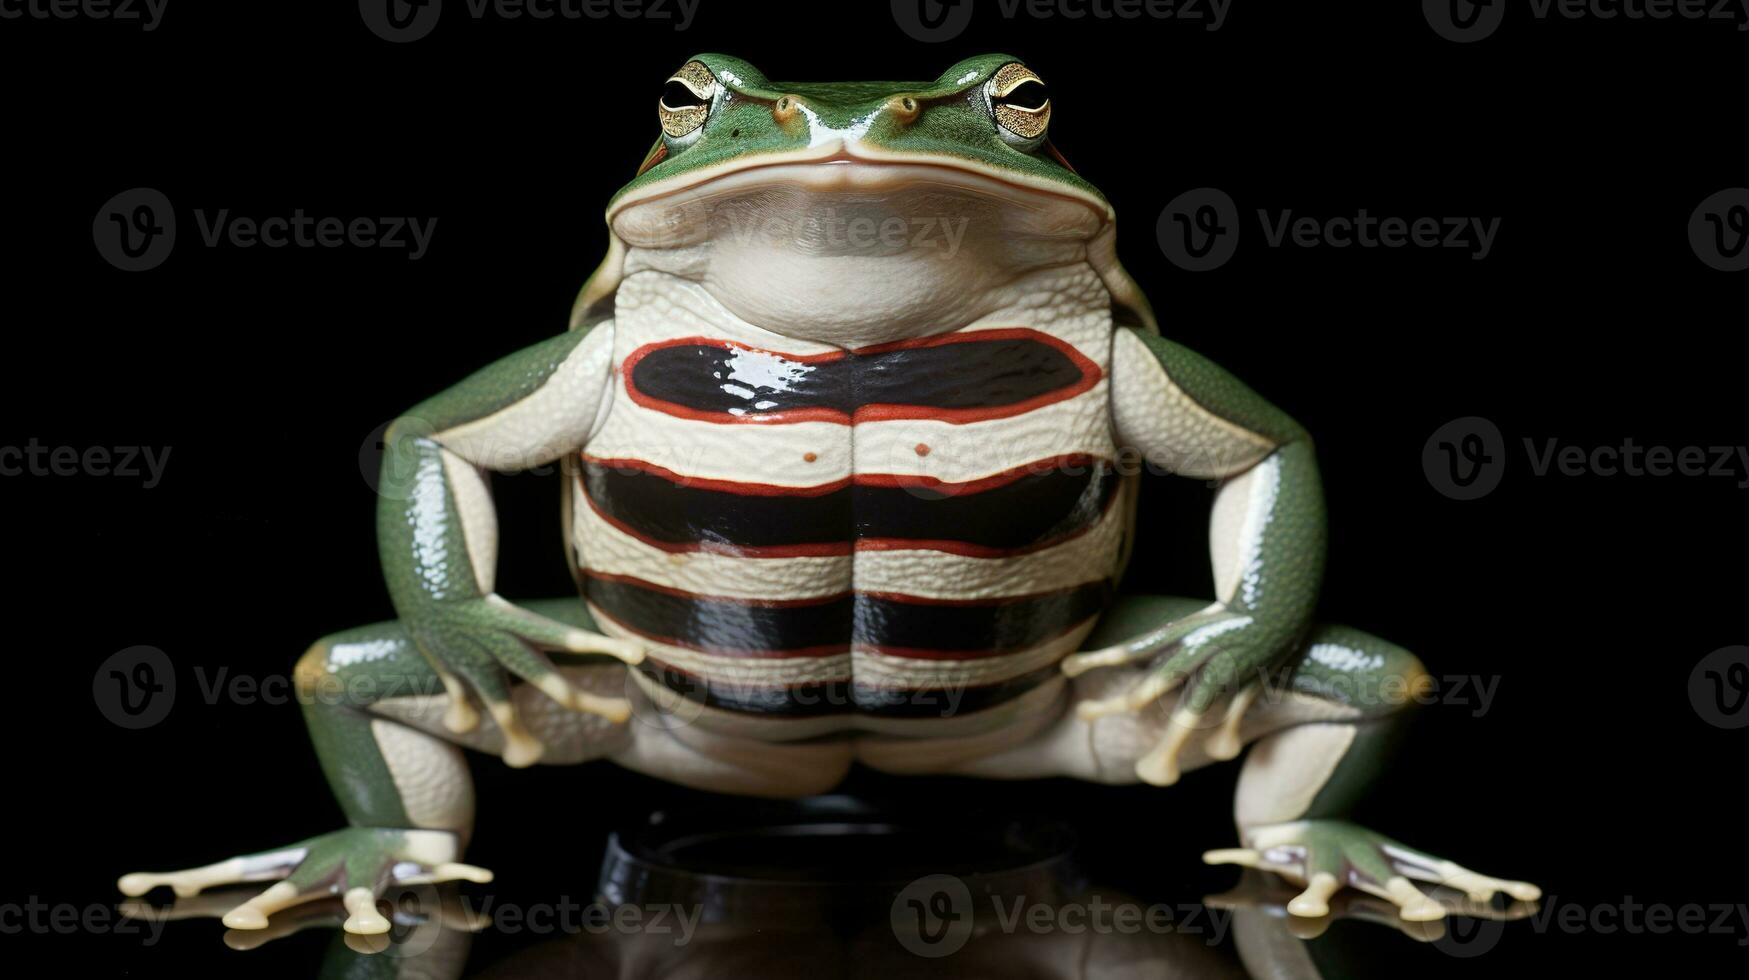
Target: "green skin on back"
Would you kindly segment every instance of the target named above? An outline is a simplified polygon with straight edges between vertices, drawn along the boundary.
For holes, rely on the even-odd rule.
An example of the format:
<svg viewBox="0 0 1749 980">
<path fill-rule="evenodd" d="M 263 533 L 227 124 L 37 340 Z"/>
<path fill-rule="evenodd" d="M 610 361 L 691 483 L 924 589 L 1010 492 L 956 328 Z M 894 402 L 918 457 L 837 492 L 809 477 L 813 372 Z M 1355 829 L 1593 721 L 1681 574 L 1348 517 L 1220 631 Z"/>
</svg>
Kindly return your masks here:
<svg viewBox="0 0 1749 980">
<path fill-rule="evenodd" d="M 454 433 L 529 401 L 563 370 L 597 325 L 610 320 L 624 249 L 616 237 L 614 249 L 581 293 L 571 330 L 506 357 L 410 410 L 388 430 L 377 519 L 380 557 L 397 621 L 336 634 L 316 644 L 297 667 L 311 739 L 351 828 L 245 858 L 250 880 L 284 877 L 305 897 L 381 888 L 395 868 L 479 879 L 455 860 L 471 831 L 471 810 L 445 825 L 414 821 L 377 734 L 379 700 L 449 694 L 451 732 L 474 731 L 482 710 L 508 734 L 518 725 L 512 704 L 519 683 L 567 698 L 557 666 L 636 659 L 604 636 L 576 599 L 511 604 L 491 594 L 491 569 L 477 567 L 457 475 L 482 480 L 454 454 Z M 1355 630 L 1313 623 L 1327 542 L 1321 482 L 1311 440 L 1296 422 L 1212 363 L 1157 333 L 1147 304 L 1114 259 L 1093 261 L 1111 291 L 1114 320 L 1182 394 L 1186 412 L 1260 450 L 1251 467 L 1184 474 L 1199 479 L 1228 479 L 1255 468 L 1273 479 L 1240 588 L 1217 602 L 1130 596 L 1109 610 L 1082 648 L 1135 667 L 1147 701 L 1180 690 L 1172 723 L 1190 726 L 1266 686 L 1330 706 L 1358 733 L 1308 800 L 1240 801 L 1240 831 L 1247 847 L 1210 856 L 1277 872 L 1308 887 L 1288 908 L 1296 915 L 1320 915 L 1334 886 L 1354 886 L 1416 918 L 1433 913 L 1405 878 L 1447 882 L 1477 897 L 1498 889 L 1532 899 L 1532 886 L 1478 876 L 1340 820 L 1379 767 L 1403 713 L 1393 687 L 1425 685 L 1426 673 L 1407 651 Z M 708 89 L 703 123 L 679 135 L 663 134 L 636 177 L 613 196 L 608 212 L 721 173 L 807 155 L 821 132 L 854 133 L 861 152 L 896 161 L 935 163 L 1078 201 L 1109 216 L 1105 196 L 1062 162 L 1043 133 L 1027 137 L 1003 126 L 993 108 L 992 81 L 1018 60 L 998 53 L 963 60 L 929 83 L 776 84 L 740 59 L 705 53 L 690 78 Z M 122 889 L 135 894 L 158 882 L 194 890 L 239 872 L 217 865 L 194 872 L 127 876 Z M 1174 781 L 1187 727 L 1135 765 L 1139 778 L 1163 785 Z M 614 719 L 622 705 L 579 698 L 568 707 Z M 244 929 L 281 904 L 266 901 L 225 921 Z M 524 742 L 504 754 L 514 765 L 534 762 L 540 748 Z M 527 467 L 562 458 L 556 451 L 518 460 Z M 372 650 L 370 658 L 333 658 L 339 648 Z M 349 918 L 348 930 L 367 930 L 371 916 Z M 452 838 L 452 848 L 435 847 L 433 834 Z"/>
</svg>

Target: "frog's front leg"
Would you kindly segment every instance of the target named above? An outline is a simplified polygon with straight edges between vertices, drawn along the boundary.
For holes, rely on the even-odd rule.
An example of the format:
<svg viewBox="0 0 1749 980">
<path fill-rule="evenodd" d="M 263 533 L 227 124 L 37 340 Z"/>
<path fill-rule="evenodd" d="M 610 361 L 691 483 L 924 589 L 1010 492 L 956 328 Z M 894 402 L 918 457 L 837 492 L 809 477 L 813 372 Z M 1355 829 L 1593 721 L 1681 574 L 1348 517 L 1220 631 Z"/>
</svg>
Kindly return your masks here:
<svg viewBox="0 0 1749 980">
<path fill-rule="evenodd" d="M 506 757 L 515 751 L 513 739 L 490 716 L 463 734 L 450 731 L 442 722 L 453 706 L 441 680 L 400 622 L 388 622 L 335 634 L 314 644 L 294 669 L 295 688 L 316 753 L 349 827 L 289 845 L 183 871 L 127 874 L 117 884 L 130 896 L 167 884 L 182 898 L 227 885 L 274 882 L 259 894 L 220 911 L 227 927 L 262 930 L 275 912 L 313 900 L 340 896 L 348 913 L 344 928 L 353 933 L 385 932 L 390 924 L 375 908 L 386 887 L 457 880 L 490 881 L 491 872 L 458 861 L 474 826 L 472 779 L 459 745 Z M 538 739 L 550 763 L 575 763 L 624 751 L 633 739 L 631 726 L 594 715 L 565 710 L 532 685 L 518 685 L 508 694 L 521 719 L 516 737 Z M 628 687 L 623 664 L 603 657 L 558 666 L 568 685 L 602 699 L 623 696 Z M 595 627 L 579 599 L 529 603 L 536 613 L 586 630 Z"/>
</svg>

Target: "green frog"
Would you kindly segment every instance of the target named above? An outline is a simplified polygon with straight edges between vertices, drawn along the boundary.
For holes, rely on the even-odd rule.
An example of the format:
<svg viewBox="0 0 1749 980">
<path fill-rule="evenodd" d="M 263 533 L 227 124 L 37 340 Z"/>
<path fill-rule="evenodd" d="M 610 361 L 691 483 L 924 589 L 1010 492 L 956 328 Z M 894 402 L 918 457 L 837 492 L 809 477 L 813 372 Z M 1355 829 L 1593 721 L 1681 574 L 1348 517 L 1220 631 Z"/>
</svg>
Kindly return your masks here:
<svg viewBox="0 0 1749 980">
<path fill-rule="evenodd" d="M 1534 885 L 1482 875 L 1344 820 L 1431 677 L 1412 653 L 1363 632 L 1314 620 L 1328 537 L 1313 442 L 1293 419 L 1160 330 L 1149 304 L 1116 258 L 1113 207 L 1052 145 L 1053 102 L 1039 73 L 1000 53 L 960 61 L 932 82 L 775 83 L 734 57 L 704 53 L 669 76 L 656 104 L 661 136 L 608 208 L 609 253 L 578 296 L 569 330 L 502 359 L 411 410 L 388 429 L 377 518 L 382 565 L 397 619 L 324 637 L 296 662 L 295 681 L 313 744 L 348 827 L 187 871 L 124 875 L 127 895 L 169 884 L 180 896 L 246 881 L 266 887 L 222 915 L 232 929 L 262 929 L 276 910 L 337 895 L 353 934 L 388 930 L 377 901 L 387 885 L 491 878 L 462 859 L 475 814 L 465 748 L 520 766 L 605 761 L 701 790 L 774 798 L 826 793 L 858 765 L 889 773 L 1173 785 L 1184 771 L 1245 755 L 1236 796 L 1237 846 L 1209 851 L 1205 860 L 1265 869 L 1294 883 L 1291 916 L 1323 917 L 1339 889 L 1355 888 L 1419 921 L 1447 913 L 1423 886 L 1534 901 Z M 513 603 L 496 592 L 497 528 L 487 475 L 555 464 L 563 471 L 565 548 L 579 595 Z M 1169 560 L 1134 534 L 1138 476 L 1149 468 L 1216 484 L 1209 544 L 1217 594 L 1207 600 L 1120 591 L 1128 559 Z"/>
</svg>

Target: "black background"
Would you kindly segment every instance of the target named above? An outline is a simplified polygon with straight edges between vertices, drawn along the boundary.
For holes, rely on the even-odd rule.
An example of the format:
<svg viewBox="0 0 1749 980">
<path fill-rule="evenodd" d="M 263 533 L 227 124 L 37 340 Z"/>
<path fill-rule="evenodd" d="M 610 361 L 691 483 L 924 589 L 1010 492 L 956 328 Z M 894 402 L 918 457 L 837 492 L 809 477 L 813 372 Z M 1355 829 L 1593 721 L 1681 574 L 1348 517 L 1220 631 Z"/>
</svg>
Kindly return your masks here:
<svg viewBox="0 0 1749 980">
<path fill-rule="evenodd" d="M 704 0 L 689 31 L 662 20 L 471 21 L 457 0 L 428 39 L 394 46 L 367 32 L 353 3 L 204 5 L 174 0 L 156 32 L 87 21 L 0 20 L 0 80 L 5 84 L 4 355 L 0 445 L 171 447 L 162 485 L 93 476 L 0 478 L 10 582 L 8 830 L 0 902 L 111 903 L 120 871 L 195 865 L 339 826 L 295 706 L 202 702 L 196 671 L 281 675 L 316 636 L 390 615 L 375 559 L 372 491 L 360 468 L 380 423 L 494 358 L 556 333 L 606 245 L 601 210 L 656 137 L 653 103 L 667 74 L 697 50 L 734 52 L 778 79 L 933 78 L 957 59 L 989 49 L 1020 55 L 1052 84 L 1055 143 L 1117 206 L 1123 262 L 1153 298 L 1164 332 L 1227 367 L 1303 422 L 1318 439 L 1333 529 L 1323 613 L 1415 649 L 1438 676 L 1497 679 L 1491 711 L 1450 704 L 1427 711 L 1364 813 L 1369 825 L 1482 870 L 1538 881 L 1558 904 L 1737 903 L 1749 890 L 1740 832 L 1743 733 L 1707 725 L 1689 702 L 1688 674 L 1709 651 L 1749 640 L 1743 616 L 1744 493 L 1736 478 L 1533 476 L 1522 443 L 1742 445 L 1742 277 L 1706 268 L 1687 244 L 1688 216 L 1708 194 L 1743 184 L 1742 74 L 1749 37 L 1722 23 L 1536 20 L 1515 7 L 1497 36 L 1466 46 L 1440 39 L 1415 4 L 1234 4 L 1221 31 L 1176 21 L 1005 20 L 984 0 L 969 30 L 946 44 L 907 38 L 884 3 L 782 5 Z M 1066 813 L 1083 829 L 1096 878 L 1154 900 L 1193 901 L 1233 877 L 1197 863 L 1202 848 L 1229 845 L 1233 765 L 1195 772 L 1174 790 L 856 778 L 851 788 L 879 796 Z M 470 860 L 499 870 L 499 889 L 527 897 L 588 894 L 606 829 L 702 798 L 605 765 L 515 772 L 479 759 L 480 823 Z M 1480 961 L 1462 961 L 1359 922 L 1336 927 L 1376 946 L 1379 975 L 1598 966 L 1701 972 L 1749 962 L 1742 919 L 1728 935 L 1513 929 Z M 29 945 L 82 969 L 171 977 L 223 969 L 308 974 L 328 940 L 308 933 L 253 955 L 223 949 L 216 923 L 175 923 L 157 947 L 109 934 L 0 935 L 0 957 Z M 1364 207 L 1376 215 L 1501 217 L 1501 233 L 1485 262 L 1460 250 L 1264 248 L 1255 210 L 1347 216 Z M 193 210 L 237 215 L 436 216 L 432 251 L 202 248 Z M 1157 479 L 1147 484 L 1133 588 L 1206 595 L 1206 487 Z M 515 598 L 566 593 L 554 477 L 498 480 L 504 540 L 499 590 Z M 1215 273 L 1187 274 L 1164 260 L 1153 226 L 1168 199 L 1203 185 L 1231 193 L 1245 219 L 1238 255 Z M 183 223 L 174 255 L 150 273 L 116 271 L 93 248 L 92 217 L 113 194 L 143 185 L 166 193 Z M 92 702 L 92 672 L 110 653 L 142 643 L 164 649 L 177 665 L 178 705 L 165 722 L 138 733 L 113 726 Z M 1441 424 L 1475 414 L 1500 426 L 1509 458 L 1502 484 L 1478 502 L 1448 500 L 1422 474 L 1422 447 Z M 480 966 L 518 945 L 489 935 L 475 949 Z"/>
</svg>

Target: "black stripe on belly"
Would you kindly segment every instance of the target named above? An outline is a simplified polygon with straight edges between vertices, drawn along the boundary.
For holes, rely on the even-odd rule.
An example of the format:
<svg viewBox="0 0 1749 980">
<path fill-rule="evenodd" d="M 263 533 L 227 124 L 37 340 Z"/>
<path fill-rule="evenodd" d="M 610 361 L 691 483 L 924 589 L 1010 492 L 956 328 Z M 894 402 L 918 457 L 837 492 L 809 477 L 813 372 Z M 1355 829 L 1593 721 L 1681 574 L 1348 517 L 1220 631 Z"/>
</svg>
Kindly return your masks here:
<svg viewBox="0 0 1749 980">
<path fill-rule="evenodd" d="M 1039 595 L 981 601 L 945 601 L 866 593 L 846 594 L 825 599 L 775 603 L 691 595 L 633 579 L 583 572 L 584 595 L 619 624 L 658 641 L 719 654 L 761 656 L 842 654 L 853 642 L 894 655 L 930 659 L 972 659 L 1028 649 L 1058 636 L 1102 610 L 1110 594 L 1109 583 L 1102 580 Z"/>
<path fill-rule="evenodd" d="M 1109 462 L 1068 462 L 1039 471 L 1030 471 L 986 489 L 971 485 L 898 485 L 895 477 L 867 477 L 810 491 L 781 492 L 777 487 L 739 490 L 703 481 L 683 481 L 626 462 L 586 460 L 580 474 L 588 500 L 608 518 L 647 542 L 672 550 L 813 548 L 802 553 L 845 553 L 853 540 L 951 542 L 987 549 L 1021 549 L 1060 539 L 1095 525 L 1107 508 L 1119 481 Z"/>
<path fill-rule="evenodd" d="M 995 655 L 1027 649 L 1059 635 L 1103 610 L 1109 595 L 1109 583 L 1100 580 L 1059 592 L 987 603 L 939 603 L 908 601 L 895 597 L 860 594 L 855 597 L 855 640 L 897 656 L 913 655 L 935 659 L 954 659 L 956 655 Z"/>
<path fill-rule="evenodd" d="M 721 654 L 777 655 L 782 651 L 817 653 L 847 652 L 854 623 L 853 597 L 848 593 L 818 601 L 782 603 L 758 603 L 688 595 L 625 579 L 583 573 L 584 595 L 619 623 L 643 635 L 679 645 Z"/>
<path fill-rule="evenodd" d="M 1049 666 L 997 683 L 965 687 L 906 690 L 873 687 L 844 680 L 774 688 L 708 682 L 676 667 L 647 660 L 637 668 L 650 679 L 692 701 L 725 710 L 786 718 L 806 718 L 858 712 L 892 718 L 949 718 L 981 711 L 1017 697 L 1058 674 L 1056 666 Z"/>
<path fill-rule="evenodd" d="M 846 422 L 865 406 L 895 406 L 952 412 L 998 409 L 1085 390 L 1103 373 L 1061 340 L 1021 327 L 952 335 L 834 354 L 802 356 L 752 350 L 715 339 L 691 338 L 648 345 L 628 357 L 627 384 L 630 397 L 655 409 L 683 416 L 724 415 L 747 420 L 798 412 L 813 419 L 834 416 Z M 746 362 L 756 365 L 756 370 L 737 369 Z"/>
<path fill-rule="evenodd" d="M 740 493 L 699 482 L 684 482 L 634 465 L 586 458 L 579 474 L 587 498 L 599 511 L 634 535 L 657 545 L 688 545 L 705 544 L 734 547 L 765 548 L 793 545 L 848 542 L 851 524 L 851 496 L 849 482 L 809 495 Z"/>
</svg>

